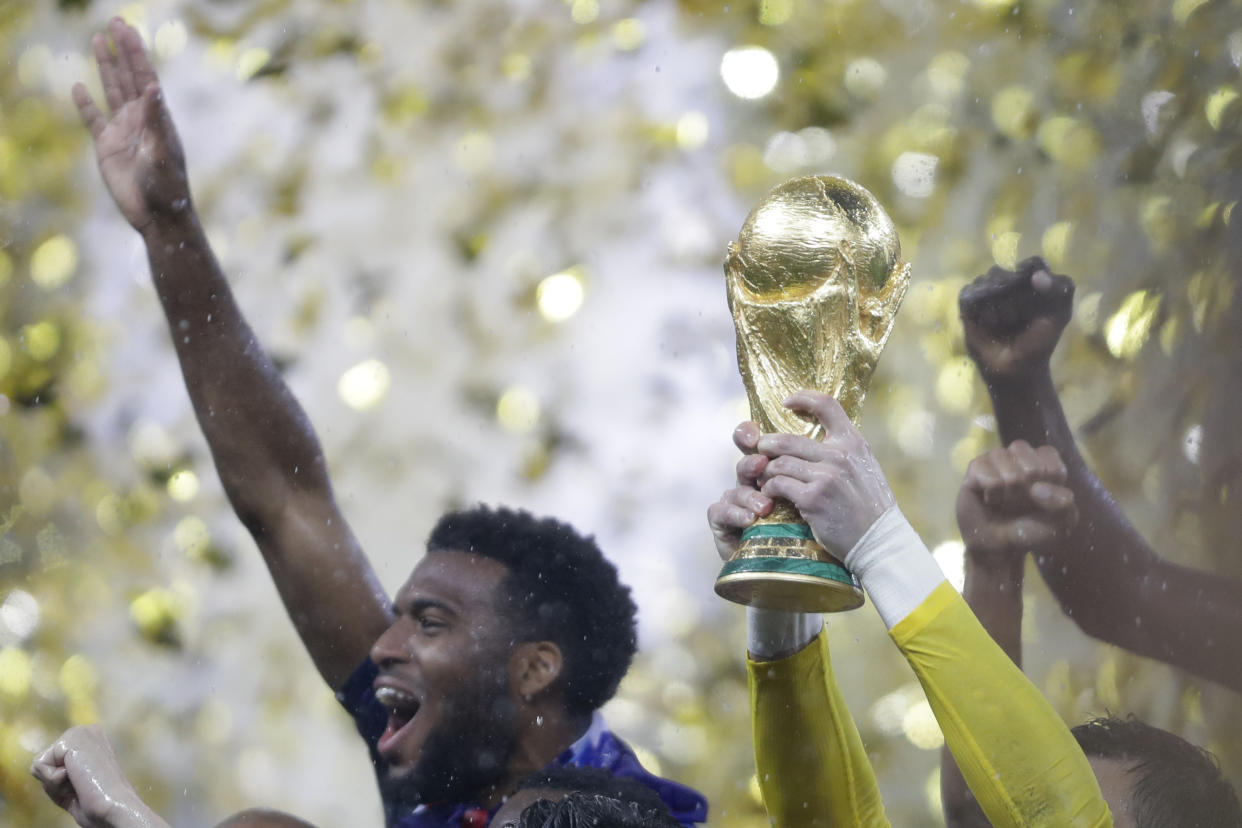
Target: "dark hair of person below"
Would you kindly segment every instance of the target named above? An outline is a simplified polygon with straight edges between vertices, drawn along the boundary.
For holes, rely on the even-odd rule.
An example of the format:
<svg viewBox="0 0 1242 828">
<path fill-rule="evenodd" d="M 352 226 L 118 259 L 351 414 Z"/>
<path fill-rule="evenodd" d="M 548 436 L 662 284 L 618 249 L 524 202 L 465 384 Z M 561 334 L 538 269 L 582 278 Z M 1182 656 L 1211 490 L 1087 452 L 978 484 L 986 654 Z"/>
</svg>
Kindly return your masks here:
<svg viewBox="0 0 1242 828">
<path fill-rule="evenodd" d="M 1224 777 L 1214 756 L 1207 751 L 1175 735 L 1129 716 L 1125 719 L 1110 717 L 1097 718 L 1074 727 L 1071 732 L 1087 756 L 1131 762 L 1129 774 L 1133 781 L 1131 812 L 1139 828 L 1242 828 L 1242 807 L 1235 791 Z"/>
<path fill-rule="evenodd" d="M 562 791 L 605 796 L 619 801 L 633 803 L 643 810 L 665 816 L 669 815 L 668 807 L 653 789 L 635 779 L 619 777 L 606 770 L 598 768 L 570 766 L 566 767 L 551 767 L 531 774 L 521 779 L 517 785 L 517 790 L 528 790 L 532 789 Z"/>
<path fill-rule="evenodd" d="M 527 807 L 520 816 L 517 828 L 680 828 L 679 824 L 670 815 L 646 809 L 632 801 L 627 801 L 600 794 L 580 792 L 575 792 L 558 801 L 540 800 Z"/>
<path fill-rule="evenodd" d="M 263 808 L 252 808 L 234 814 L 218 824 L 215 828 L 316 828 L 312 824 L 287 813 Z"/>
<path fill-rule="evenodd" d="M 586 714 L 596 710 L 612 697 L 631 663 L 637 644 L 636 608 L 629 589 L 619 581 L 616 569 L 603 555 L 593 537 L 580 535 L 572 526 L 551 518 L 538 518 L 525 511 L 481 505 L 445 514 L 431 531 L 427 544 L 428 553 L 465 552 L 496 560 L 508 568 L 501 598 L 510 620 L 516 625 L 523 641 L 552 641 L 561 649 L 564 660 L 564 690 L 566 706 L 571 713 Z"/>
</svg>

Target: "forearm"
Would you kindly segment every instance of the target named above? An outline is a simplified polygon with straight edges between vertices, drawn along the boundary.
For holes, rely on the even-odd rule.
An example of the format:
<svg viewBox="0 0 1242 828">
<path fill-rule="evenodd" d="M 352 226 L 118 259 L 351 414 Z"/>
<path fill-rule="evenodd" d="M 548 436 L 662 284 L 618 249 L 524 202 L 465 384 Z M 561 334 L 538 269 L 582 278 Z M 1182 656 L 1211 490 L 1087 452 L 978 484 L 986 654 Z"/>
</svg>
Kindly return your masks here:
<svg viewBox="0 0 1242 828">
<path fill-rule="evenodd" d="M 1047 368 L 1024 378 L 988 383 L 1002 443 L 1006 446 L 1021 438 L 1034 446 L 1051 445 L 1060 455 L 1067 472 L 1066 484 L 1073 492 L 1080 519 L 1071 533 L 1062 541 L 1037 550 L 1035 556 L 1041 572 L 1066 613 L 1093 634 L 1111 641 L 1109 630 L 1125 619 L 1131 624 L 1140 608 L 1135 601 L 1135 579 L 1156 560 L 1154 553 L 1120 509 L 1108 491 L 1088 467 L 1080 452 Z"/>
<path fill-rule="evenodd" d="M 244 319 L 193 210 L 188 208 L 176 218 L 154 221 L 143 232 L 155 287 L 167 320 L 194 410 L 211 450 L 225 490 L 240 516 L 253 529 L 263 528 L 283 506 L 275 492 L 329 488 L 321 449 L 308 419 Z"/>
<path fill-rule="evenodd" d="M 117 803 L 115 808 L 108 814 L 105 823 L 108 828 L 170 828 L 169 824 L 158 815 L 135 794 L 132 801 Z"/>
<path fill-rule="evenodd" d="M 924 603 L 890 631 L 918 677 L 955 760 L 992 825 L 1016 827 L 1039 824 L 1105 826 L 1113 823 L 1090 766 L 1068 729 L 1041 694 L 997 646 L 952 587 L 943 583 Z"/>
<path fill-rule="evenodd" d="M 1022 666 L 1021 635 L 1023 570 L 1024 557 L 1008 557 L 996 562 L 982 562 L 968 551 L 966 558 L 966 579 L 963 595 L 971 609 L 989 635 L 1017 667 Z M 949 828 L 984 828 L 990 824 L 970 790 L 949 749 L 945 746 L 941 753 L 941 789 L 944 814 Z"/>
<path fill-rule="evenodd" d="M 1020 670 L 1022 666 L 1021 630 L 1023 610 L 1022 595 L 1024 580 L 1024 556 L 1006 556 L 993 560 L 982 560 L 968 548 L 965 558 L 965 581 L 963 596 L 971 610 L 990 637 Z"/>
<path fill-rule="evenodd" d="M 849 713 L 831 667 L 826 635 L 822 632 L 794 654 L 771 659 L 754 658 L 756 652 L 775 640 L 780 648 L 818 624 L 819 619 L 790 613 L 760 613 L 767 616 L 756 621 L 755 612 L 749 610 L 752 658 L 748 660 L 757 773 L 764 804 L 773 825 L 783 828 L 822 826 L 850 826 L 882 828 L 888 826 L 877 782 L 855 724 Z M 782 630 L 781 616 L 787 616 Z M 756 638 L 756 627 L 763 628 Z"/>
<path fill-rule="evenodd" d="M 1047 370 L 1023 382 L 989 383 L 1001 438 L 1006 445 L 1019 438 L 1036 445 L 1049 444 L 1056 448 L 1067 468 L 1067 486 L 1073 491 L 1080 518 L 1067 538 L 1037 550 L 1034 556 L 1042 574 L 1063 609 L 1087 634 L 1142 655 L 1168 663 L 1242 691 L 1242 665 L 1224 653 L 1236 651 L 1242 615 L 1242 583 L 1166 562 L 1155 553 L 1087 465 L 1077 447 Z"/>
<path fill-rule="evenodd" d="M 1031 683 L 990 638 L 958 594 L 938 572 L 925 545 L 895 507 L 886 512 L 846 556 L 846 563 L 856 571 L 889 629 L 890 634 L 919 679 L 948 746 L 985 813 L 994 825 L 1056 824 L 1093 826 L 1110 824 L 1107 810 L 1086 760 L 1063 723 Z"/>
<path fill-rule="evenodd" d="M 293 623 L 321 674 L 332 688 L 339 688 L 366 656 L 372 644 L 389 623 L 387 596 L 334 500 L 321 448 L 307 417 L 245 321 L 192 210 L 186 210 L 184 222 L 155 222 L 144 231 L 155 285 L 167 319 L 195 413 L 209 445 L 220 479 L 237 515 L 253 534 Z"/>
</svg>

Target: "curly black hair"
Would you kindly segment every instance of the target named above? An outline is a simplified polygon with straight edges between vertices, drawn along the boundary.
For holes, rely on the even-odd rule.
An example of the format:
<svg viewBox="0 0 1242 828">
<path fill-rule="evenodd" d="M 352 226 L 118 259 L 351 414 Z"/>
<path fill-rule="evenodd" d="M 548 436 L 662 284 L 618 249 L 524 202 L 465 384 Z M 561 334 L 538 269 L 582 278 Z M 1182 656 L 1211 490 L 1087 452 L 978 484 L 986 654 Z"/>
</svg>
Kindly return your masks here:
<svg viewBox="0 0 1242 828">
<path fill-rule="evenodd" d="M 519 828 L 679 828 L 679 823 L 666 813 L 653 812 L 643 808 L 636 803 L 600 794 L 574 792 L 559 801 L 540 800 L 530 805 L 521 813 L 518 824 Z"/>
<path fill-rule="evenodd" d="M 574 766 L 553 766 L 528 775 L 519 780 L 516 790 L 528 790 L 532 789 L 576 792 L 601 795 L 625 802 L 635 803 L 644 811 L 665 815 L 669 814 L 668 807 L 654 790 L 636 779 L 619 777 L 607 770 L 599 768 Z"/>
<path fill-rule="evenodd" d="M 466 552 L 493 559 L 507 566 L 508 573 L 502 585 L 502 610 L 515 624 L 522 641 L 552 641 L 560 647 L 564 659 L 563 686 L 567 709 L 573 714 L 589 714 L 612 697 L 629 667 L 637 646 L 636 608 L 629 588 L 620 583 L 616 569 L 603 555 L 593 537 L 580 535 L 572 526 L 552 518 L 538 518 L 523 510 L 481 505 L 443 515 L 432 530 L 427 543 L 428 553 Z"/>
<path fill-rule="evenodd" d="M 1130 764 L 1129 774 L 1133 781 L 1131 812 L 1139 828 L 1237 828 L 1242 825 L 1242 807 L 1234 790 L 1222 774 L 1213 754 L 1171 733 L 1149 725 L 1131 716 L 1125 719 L 1110 717 L 1097 718 L 1072 728 L 1072 733 L 1086 756 L 1118 760 Z"/>
</svg>

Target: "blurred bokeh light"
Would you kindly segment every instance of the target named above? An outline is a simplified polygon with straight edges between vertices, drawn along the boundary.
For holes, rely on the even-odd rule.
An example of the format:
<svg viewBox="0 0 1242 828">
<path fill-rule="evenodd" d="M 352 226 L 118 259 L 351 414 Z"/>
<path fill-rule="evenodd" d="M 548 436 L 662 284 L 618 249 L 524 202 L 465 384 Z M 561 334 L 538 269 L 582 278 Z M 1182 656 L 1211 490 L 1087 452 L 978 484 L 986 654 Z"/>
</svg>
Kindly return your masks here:
<svg viewBox="0 0 1242 828">
<path fill-rule="evenodd" d="M 139 242 L 108 201 L 68 91 L 80 79 L 100 98 L 89 38 L 118 13 L 137 26 L 153 54 L 186 150 L 198 211 L 252 327 L 316 425 L 341 506 L 389 591 L 404 581 L 437 514 L 462 502 L 503 502 L 566 518 L 598 538 L 640 601 L 642 654 L 606 714 L 649 766 L 707 791 L 717 826 L 763 825 L 751 755 L 741 611 L 711 593 L 718 562 L 702 513 L 733 479 L 732 427 L 746 415 L 720 264 L 747 211 L 766 190 L 793 174 L 842 173 L 869 187 L 892 214 L 915 277 L 860 420 L 904 510 L 955 583 L 963 566 L 952 501 L 967 462 L 998 441 L 987 394 L 965 352 L 956 304 L 959 288 L 990 267 L 1038 254 L 1077 281 L 1075 315 L 1053 362 L 1055 380 L 1089 461 L 1141 532 L 1171 561 L 1242 577 L 1237 498 L 1218 472 L 1239 444 L 1239 199 L 1242 195 L 1242 29 L 1236 3 L 1172 0 L 1086 5 L 1065 0 L 978 0 L 945 5 L 850 0 L 411 2 L 214 3 L 203 1 L 0 3 L 0 50 L 11 58 L 0 78 L 0 825 L 63 824 L 64 818 L 25 773 L 33 754 L 73 722 L 103 721 L 138 789 L 177 826 L 196 828 L 255 803 L 284 807 L 321 825 L 380 824 L 378 799 L 362 747 L 301 649 L 256 551 L 225 500 L 187 399 Z M 1217 751 L 1228 776 L 1242 782 L 1242 710 L 1236 696 L 1084 637 L 1032 573 L 1027 577 L 1026 670 L 1070 723 L 1105 711 L 1130 712 Z M 831 621 L 835 667 L 878 772 L 893 824 L 938 824 L 938 731 L 915 680 L 866 608 Z"/>
</svg>

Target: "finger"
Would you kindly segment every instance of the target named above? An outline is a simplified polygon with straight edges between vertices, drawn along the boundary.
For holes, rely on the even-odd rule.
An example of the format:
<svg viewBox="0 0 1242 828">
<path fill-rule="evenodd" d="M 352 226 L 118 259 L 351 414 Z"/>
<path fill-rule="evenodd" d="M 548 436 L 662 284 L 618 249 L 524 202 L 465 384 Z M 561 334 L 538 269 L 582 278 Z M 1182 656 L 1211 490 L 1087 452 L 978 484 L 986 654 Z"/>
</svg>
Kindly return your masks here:
<svg viewBox="0 0 1242 828">
<path fill-rule="evenodd" d="M 798 506 L 805 500 L 809 488 L 807 484 L 786 476 L 778 476 L 764 482 L 760 492 L 771 498 L 782 498 Z"/>
<path fill-rule="evenodd" d="M 140 35 L 136 29 L 126 25 L 117 49 L 124 53 L 131 69 L 136 91 L 140 92 L 152 84 L 158 84 L 158 78 L 148 58 Z"/>
<path fill-rule="evenodd" d="M 711 505 L 708 510 L 708 521 L 714 533 L 721 534 L 726 534 L 749 527 L 757 517 L 752 511 L 730 503 L 719 501 Z"/>
<path fill-rule="evenodd" d="M 757 488 L 757 481 L 770 460 L 765 454 L 753 454 L 742 457 L 736 465 L 736 482 L 739 487 L 748 487 Z"/>
<path fill-rule="evenodd" d="M 770 458 L 788 455 L 814 461 L 824 458 L 826 450 L 823 444 L 816 440 L 800 435 L 781 433 L 762 434 L 758 441 L 757 449 L 760 453 Z"/>
<path fill-rule="evenodd" d="M 733 440 L 737 448 L 746 454 L 750 454 L 754 452 L 761 433 L 758 425 L 751 421 L 745 421 L 737 426 L 733 433 Z"/>
<path fill-rule="evenodd" d="M 720 502 L 734 505 L 762 516 L 770 512 L 773 505 L 771 499 L 764 495 L 756 487 L 746 486 L 728 490 L 723 494 Z"/>
<path fill-rule="evenodd" d="M 109 31 L 111 35 L 116 55 L 117 75 L 117 82 L 125 103 L 139 97 L 141 91 L 136 82 L 128 51 L 123 45 L 129 28 L 120 17 L 113 17 L 109 24 Z"/>
<path fill-rule="evenodd" d="M 166 146 L 171 135 L 175 134 L 170 115 L 165 105 L 161 89 L 158 83 L 151 83 L 143 89 L 142 96 L 145 124 L 153 129 L 162 138 L 162 143 Z"/>
<path fill-rule="evenodd" d="M 1055 274 L 1045 265 L 1032 273 L 1029 284 L 1036 294 L 1042 297 L 1063 299 L 1067 296 L 1072 297 L 1074 290 L 1073 281 L 1068 277 Z"/>
<path fill-rule="evenodd" d="M 779 476 L 787 476 L 807 484 L 824 472 L 817 464 L 800 458 L 788 455 L 782 455 L 768 463 L 760 478 L 761 483 Z"/>
<path fill-rule="evenodd" d="M 1075 287 L 1072 280 L 1068 277 L 1052 274 L 1048 269 L 1035 271 L 1030 280 L 1030 301 L 1032 315 L 1051 318 L 1061 324 L 1066 323 L 1072 314 L 1072 305 Z"/>
<path fill-rule="evenodd" d="M 30 769 L 31 774 L 38 779 L 43 780 L 49 778 L 54 773 L 57 768 L 52 757 L 52 749 L 49 745 L 49 747 L 36 756 L 32 762 Z"/>
<path fill-rule="evenodd" d="M 793 411 L 804 414 L 812 414 L 824 427 L 827 434 L 844 434 L 856 430 L 846 413 L 837 400 L 830 395 L 803 389 L 796 392 L 784 401 L 783 405 Z"/>
<path fill-rule="evenodd" d="M 1044 445 L 1035 450 L 1040 465 L 1042 478 L 1049 483 L 1062 484 L 1068 479 L 1068 471 L 1059 452 L 1052 445 Z"/>
<path fill-rule="evenodd" d="M 1069 532 L 1077 524 L 1078 514 L 1073 491 L 1066 487 L 1038 481 L 1031 487 L 1030 494 L 1032 502 L 1043 512 L 1059 532 Z"/>
<path fill-rule="evenodd" d="M 46 773 L 35 775 L 46 792 L 56 800 L 58 794 L 70 785 L 67 768 L 61 767 L 57 768 L 49 768 Z"/>
<path fill-rule="evenodd" d="M 1021 277 L 1018 273 L 994 265 L 983 275 L 976 278 L 959 292 L 958 302 L 960 314 L 963 320 L 982 322 L 986 316 L 1004 296 L 1012 292 Z"/>
<path fill-rule="evenodd" d="M 66 768 L 62 767 L 56 769 L 49 775 L 39 780 L 44 792 L 54 803 L 63 808 L 67 808 L 73 801 L 75 797 L 75 790 L 70 779 Z"/>
<path fill-rule="evenodd" d="M 1006 450 L 1022 478 L 1022 485 L 1027 486 L 1040 478 L 1043 471 L 1043 465 L 1042 461 L 1034 449 L 1025 440 L 1016 440 Z"/>
<path fill-rule="evenodd" d="M 991 491 L 989 497 L 985 497 L 985 503 L 1005 509 L 1012 509 L 1018 507 L 1026 501 L 1028 482 L 1027 475 L 1023 469 L 1018 457 L 1006 449 L 996 449 L 992 454 L 993 467 L 997 475 L 999 486 Z"/>
<path fill-rule="evenodd" d="M 1023 282 L 1030 283 L 1030 279 L 1036 274 L 1040 272 L 1049 273 L 1050 269 L 1046 262 L 1039 256 L 1031 256 L 1018 263 L 1014 272 L 1021 275 Z"/>
<path fill-rule="evenodd" d="M 961 487 L 963 489 L 967 489 L 982 493 L 986 487 L 990 474 L 990 461 L 986 453 L 976 457 L 969 462 Z"/>
<path fill-rule="evenodd" d="M 1005 531 L 1007 538 L 1007 544 L 1010 548 L 1026 552 L 1048 544 L 1057 539 L 1058 528 L 1045 520 L 1033 517 L 1022 517 L 1009 522 Z"/>
<path fill-rule="evenodd" d="M 86 88 L 82 83 L 76 83 L 72 88 L 72 96 L 82 121 L 94 139 L 98 139 L 106 124 L 106 120 L 94 102 Z"/>
<path fill-rule="evenodd" d="M 988 505 L 994 505 L 1002 500 L 1005 486 L 1004 478 L 996 467 L 996 450 L 976 458 L 968 469 L 968 476 L 967 480 L 978 493 L 982 502 Z"/>
<path fill-rule="evenodd" d="M 125 104 L 125 98 L 118 79 L 119 70 L 116 60 L 109 47 L 107 38 L 101 34 L 96 34 L 92 39 L 95 56 L 106 101 L 111 113 L 115 114 Z"/>
</svg>

